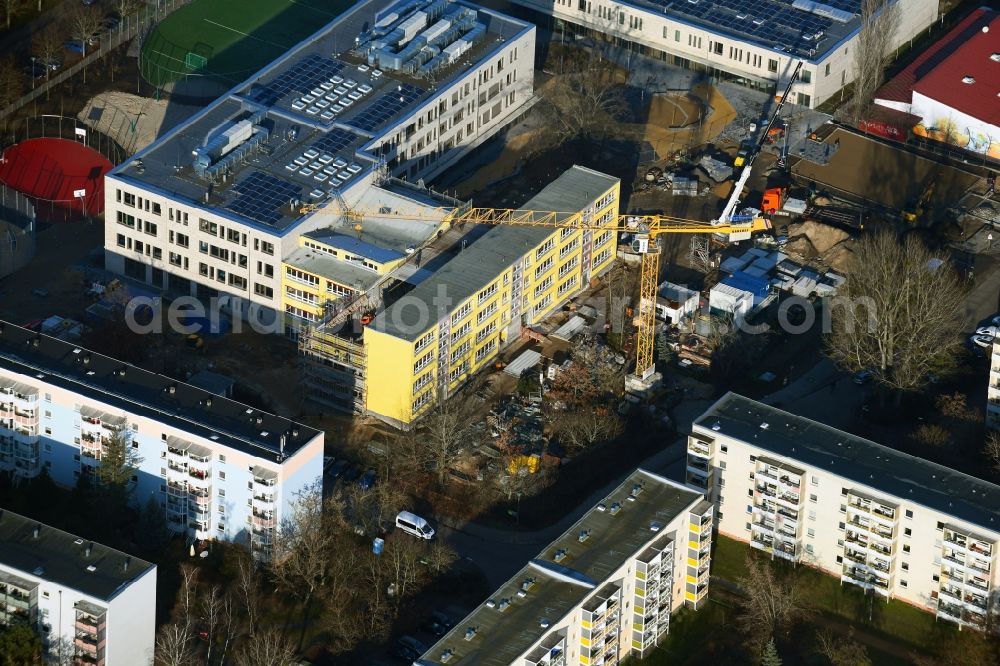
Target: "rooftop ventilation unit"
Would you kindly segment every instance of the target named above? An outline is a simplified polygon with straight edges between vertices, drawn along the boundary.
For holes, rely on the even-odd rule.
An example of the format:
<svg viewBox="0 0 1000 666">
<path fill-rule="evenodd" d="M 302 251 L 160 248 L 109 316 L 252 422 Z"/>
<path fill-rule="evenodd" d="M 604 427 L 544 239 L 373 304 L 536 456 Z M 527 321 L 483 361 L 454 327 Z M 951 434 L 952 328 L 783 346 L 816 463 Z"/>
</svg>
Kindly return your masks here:
<svg viewBox="0 0 1000 666">
<path fill-rule="evenodd" d="M 966 84 L 970 84 L 970 85 L 975 83 L 975 78 L 971 76 L 967 76 L 963 77 L 962 82 Z"/>
<path fill-rule="evenodd" d="M 992 61 L 1000 63 L 1000 52 L 996 52 L 998 53 L 994 53 L 989 57 Z"/>
</svg>

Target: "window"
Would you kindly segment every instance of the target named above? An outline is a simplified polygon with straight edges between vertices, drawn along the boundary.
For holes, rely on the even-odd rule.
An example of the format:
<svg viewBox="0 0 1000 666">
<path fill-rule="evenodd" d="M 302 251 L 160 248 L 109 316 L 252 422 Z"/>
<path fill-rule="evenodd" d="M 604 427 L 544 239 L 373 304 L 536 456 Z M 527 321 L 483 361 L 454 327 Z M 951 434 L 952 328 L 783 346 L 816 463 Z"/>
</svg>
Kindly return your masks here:
<svg viewBox="0 0 1000 666">
<path fill-rule="evenodd" d="M 839 555 L 836 557 L 836 561 L 838 564 L 842 564 L 843 560 L 843 557 Z"/>
<path fill-rule="evenodd" d="M 908 562 L 902 562 L 901 565 L 901 569 L 904 571 L 909 571 L 909 566 Z"/>
<path fill-rule="evenodd" d="M 811 476 L 811 477 L 810 481 L 811 485 L 816 486 L 819 484 L 819 478 L 815 476 Z"/>
<path fill-rule="evenodd" d="M 937 530 L 939 531 L 943 530 L 944 524 L 943 522 L 939 521 L 938 520 L 936 527 Z"/>
<path fill-rule="evenodd" d="M 802 69 L 800 74 L 801 82 L 807 84 L 811 83 L 811 70 Z"/>
<path fill-rule="evenodd" d="M 940 578 L 939 579 L 939 575 L 936 574 L 932 576 L 933 583 L 934 582 L 939 582 Z"/>
<path fill-rule="evenodd" d="M 808 528 L 807 531 L 807 537 L 810 538 L 814 538 L 815 536 L 815 530 L 812 528 Z"/>
<path fill-rule="evenodd" d="M 226 476 L 225 472 L 220 471 L 219 474 L 219 479 L 221 480 L 225 480 Z"/>
<path fill-rule="evenodd" d="M 908 544 L 904 544 L 902 548 L 902 551 L 905 553 L 910 553 L 910 545 Z"/>
<path fill-rule="evenodd" d="M 498 285 L 495 283 L 478 293 L 478 305 L 484 303 L 485 301 L 496 293 L 498 289 Z"/>
<path fill-rule="evenodd" d="M 722 444 L 720 447 L 721 454 L 722 453 L 727 453 L 728 449 L 728 447 L 726 444 Z"/>
<path fill-rule="evenodd" d="M 811 99 L 810 95 L 799 92 L 798 95 L 798 101 L 799 105 L 807 107 L 811 107 Z"/>
<path fill-rule="evenodd" d="M 117 234 L 116 242 L 119 247 L 125 247 L 126 245 L 126 240 L 124 235 L 122 234 Z"/>
<path fill-rule="evenodd" d="M 260 251 L 266 254 L 270 255 L 274 255 L 274 246 L 272 243 L 264 241 L 260 241 Z"/>
<path fill-rule="evenodd" d="M 210 234 L 214 236 L 218 234 L 218 226 L 216 223 L 203 219 L 199 218 L 199 230 L 205 233 Z"/>
<path fill-rule="evenodd" d="M 535 254 L 535 259 L 538 260 L 548 252 L 555 246 L 555 238 L 550 238 L 547 242 L 538 249 Z"/>
<path fill-rule="evenodd" d="M 679 43 L 680 41 L 680 32 L 679 30 L 675 30 L 674 35 L 674 41 Z"/>
<path fill-rule="evenodd" d="M 825 65 L 824 76 L 829 76 L 830 74 L 830 64 L 828 63 Z"/>
<path fill-rule="evenodd" d="M 710 42 L 710 51 L 717 55 L 723 55 L 723 44 L 720 42 Z"/>
<path fill-rule="evenodd" d="M 418 359 L 414 365 L 413 370 L 414 375 L 430 364 L 433 359 L 434 355 L 433 350 L 422 357 Z"/>
<path fill-rule="evenodd" d="M 725 470 L 726 468 L 726 461 L 720 461 L 719 465 L 720 469 Z"/>
<path fill-rule="evenodd" d="M 272 288 L 258 283 L 254 283 L 254 294 L 265 297 L 269 299 L 273 298 L 273 290 Z"/>
<path fill-rule="evenodd" d="M 908 584 L 906 580 L 902 580 L 901 578 L 900 582 L 900 586 L 904 588 L 908 588 Z"/>
<path fill-rule="evenodd" d="M 909 528 L 904 528 L 903 532 L 905 537 L 910 537 L 912 534 L 912 530 Z"/>
<path fill-rule="evenodd" d="M 914 518 L 913 517 L 913 511 L 908 509 L 904 511 L 905 518 L 910 519 Z"/>
<path fill-rule="evenodd" d="M 811 555 L 812 554 L 814 553 L 814 549 L 812 545 L 813 544 L 807 544 L 805 547 L 805 552 Z"/>
<path fill-rule="evenodd" d="M 777 73 L 778 69 L 778 60 L 774 59 L 768 59 L 768 71 L 772 73 Z"/>
<path fill-rule="evenodd" d="M 812 521 L 815 521 L 817 516 L 816 511 L 812 510 L 808 512 L 808 519 Z"/>
<path fill-rule="evenodd" d="M 469 302 L 452 315 L 451 321 L 452 327 L 466 317 L 471 312 L 472 308 L 471 302 Z"/>
<path fill-rule="evenodd" d="M 750 488 L 749 490 L 748 488 L 748 497 L 753 497 L 754 490 L 752 489 L 754 488 Z"/>
</svg>

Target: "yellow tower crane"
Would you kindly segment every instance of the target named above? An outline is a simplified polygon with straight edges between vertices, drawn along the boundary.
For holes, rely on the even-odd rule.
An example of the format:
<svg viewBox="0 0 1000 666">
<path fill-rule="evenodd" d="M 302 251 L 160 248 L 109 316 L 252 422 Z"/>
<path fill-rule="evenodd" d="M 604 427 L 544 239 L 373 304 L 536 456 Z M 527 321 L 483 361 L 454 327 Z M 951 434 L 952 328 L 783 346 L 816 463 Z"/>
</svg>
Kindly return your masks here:
<svg viewBox="0 0 1000 666">
<path fill-rule="evenodd" d="M 647 379 L 655 370 L 654 349 L 655 309 L 658 285 L 660 252 L 658 237 L 665 234 L 726 234 L 730 241 L 746 240 L 754 233 L 771 229 L 771 224 L 766 219 L 754 216 L 736 216 L 722 223 L 711 223 L 662 215 L 620 214 L 604 222 L 592 220 L 586 213 L 580 213 L 473 207 L 425 209 L 416 214 L 382 210 L 330 210 L 320 205 L 312 204 L 301 208 L 300 213 L 328 212 L 353 222 L 353 228 L 360 233 L 365 217 L 423 220 L 441 220 L 452 225 L 473 224 L 523 226 L 588 230 L 612 231 L 633 235 L 632 250 L 641 256 L 640 299 L 636 318 L 637 330 L 635 375 L 641 380 Z"/>
</svg>

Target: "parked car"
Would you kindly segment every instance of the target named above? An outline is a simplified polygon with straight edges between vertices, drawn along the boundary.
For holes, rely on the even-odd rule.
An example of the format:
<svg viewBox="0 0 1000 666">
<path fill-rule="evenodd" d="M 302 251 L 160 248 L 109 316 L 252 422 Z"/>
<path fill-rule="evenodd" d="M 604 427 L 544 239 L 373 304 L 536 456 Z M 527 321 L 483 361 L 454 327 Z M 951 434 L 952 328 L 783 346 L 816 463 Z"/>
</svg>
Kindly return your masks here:
<svg viewBox="0 0 1000 666">
<path fill-rule="evenodd" d="M 47 73 L 47 69 L 43 63 L 36 61 L 23 68 L 25 75 L 32 79 L 40 79 L 45 77 Z"/>
<path fill-rule="evenodd" d="M 358 482 L 359 487 L 363 490 L 367 490 L 371 489 L 375 482 L 376 478 L 376 474 L 375 470 L 369 469 L 361 476 Z"/>
<path fill-rule="evenodd" d="M 425 652 L 427 652 L 427 646 L 412 636 L 404 636 L 399 639 L 399 647 L 405 648 L 417 653 L 417 656 L 413 659 L 417 659 Z"/>
<path fill-rule="evenodd" d="M 421 629 L 431 634 L 436 637 L 442 636 L 450 630 L 454 626 L 454 622 L 445 613 L 438 611 L 434 611 L 426 621 L 421 625 Z"/>
<path fill-rule="evenodd" d="M 1000 331 L 1000 327 L 993 325 L 988 326 L 982 326 L 976 329 L 976 335 L 988 335 L 993 337 L 997 336 L 998 331 Z"/>
<path fill-rule="evenodd" d="M 989 348 L 993 344 L 995 336 L 991 335 L 979 334 L 977 334 L 970 337 L 970 342 L 974 345 L 981 348 Z"/>
<path fill-rule="evenodd" d="M 328 476 L 332 479 L 336 479 L 344 473 L 348 466 L 348 461 L 340 459 L 333 462 L 329 467 L 327 471 Z"/>
<path fill-rule="evenodd" d="M 854 374 L 852 378 L 853 383 L 860 385 L 864 385 L 870 383 L 874 378 L 874 373 L 869 370 L 863 370 Z"/>
</svg>

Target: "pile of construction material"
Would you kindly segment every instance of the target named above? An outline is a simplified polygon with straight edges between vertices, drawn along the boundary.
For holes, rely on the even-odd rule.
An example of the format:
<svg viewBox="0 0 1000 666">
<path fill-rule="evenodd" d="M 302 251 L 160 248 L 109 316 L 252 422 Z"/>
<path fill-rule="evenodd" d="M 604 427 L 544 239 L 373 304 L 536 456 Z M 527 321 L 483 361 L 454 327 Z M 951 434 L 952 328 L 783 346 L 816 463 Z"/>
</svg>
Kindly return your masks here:
<svg viewBox="0 0 1000 666">
<path fill-rule="evenodd" d="M 752 297 L 755 309 L 765 305 L 762 292 L 758 285 L 766 284 L 771 292 L 783 291 L 807 298 L 813 294 L 820 296 L 833 296 L 845 280 L 843 276 L 831 270 L 825 271 L 808 267 L 792 259 L 789 252 L 757 248 L 752 248 L 741 255 L 728 257 L 720 266 L 720 271 L 726 276 L 718 283 L 748 293 Z M 842 246 L 838 242 L 834 247 Z"/>
<path fill-rule="evenodd" d="M 788 225 L 788 241 L 783 248 L 784 252 L 800 261 L 809 262 L 818 260 L 835 270 L 848 272 L 853 258 L 850 236 L 847 232 L 835 227 L 811 220 Z"/>
</svg>

